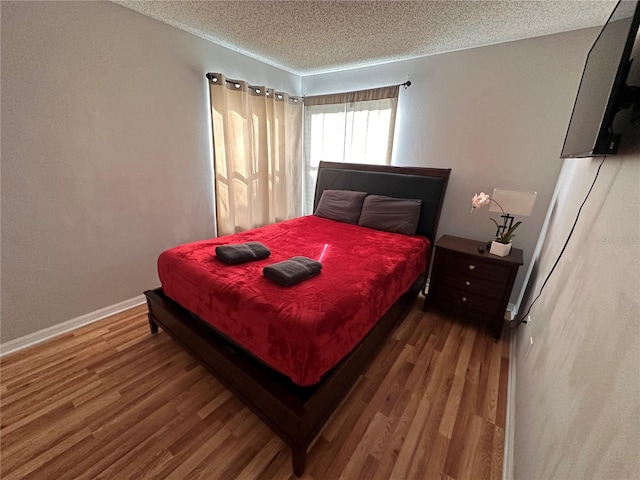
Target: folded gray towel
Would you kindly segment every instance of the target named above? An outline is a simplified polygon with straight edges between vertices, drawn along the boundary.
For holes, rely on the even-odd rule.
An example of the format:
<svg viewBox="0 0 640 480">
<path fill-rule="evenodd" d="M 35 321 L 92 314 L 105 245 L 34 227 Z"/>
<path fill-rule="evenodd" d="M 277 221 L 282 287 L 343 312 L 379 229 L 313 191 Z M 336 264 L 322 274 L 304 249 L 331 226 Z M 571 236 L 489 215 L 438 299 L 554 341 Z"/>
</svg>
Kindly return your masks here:
<svg viewBox="0 0 640 480">
<path fill-rule="evenodd" d="M 232 244 L 217 246 L 215 250 L 217 256 L 221 261 L 232 265 L 267 258 L 271 252 L 266 246 L 259 242 L 247 242 L 242 244 Z"/>
<path fill-rule="evenodd" d="M 316 275 L 319 274 L 322 268 L 322 264 L 309 258 L 302 256 L 296 256 L 284 261 L 273 264 L 268 266 L 263 269 L 263 275 L 267 278 L 282 286 L 291 286 Z"/>
</svg>

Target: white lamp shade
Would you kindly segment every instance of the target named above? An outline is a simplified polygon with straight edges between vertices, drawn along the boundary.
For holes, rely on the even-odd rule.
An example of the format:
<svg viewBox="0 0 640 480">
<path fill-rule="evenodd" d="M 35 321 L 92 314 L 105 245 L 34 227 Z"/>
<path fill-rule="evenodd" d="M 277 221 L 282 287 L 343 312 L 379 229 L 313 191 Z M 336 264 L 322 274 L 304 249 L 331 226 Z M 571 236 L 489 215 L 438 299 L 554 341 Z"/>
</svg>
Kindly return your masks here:
<svg viewBox="0 0 640 480">
<path fill-rule="evenodd" d="M 492 200 L 489 211 L 502 213 L 503 209 L 505 214 L 509 214 L 513 216 L 528 216 L 531 214 L 537 194 L 535 191 L 520 191 L 501 189 L 496 188 L 493 192 Z"/>
</svg>

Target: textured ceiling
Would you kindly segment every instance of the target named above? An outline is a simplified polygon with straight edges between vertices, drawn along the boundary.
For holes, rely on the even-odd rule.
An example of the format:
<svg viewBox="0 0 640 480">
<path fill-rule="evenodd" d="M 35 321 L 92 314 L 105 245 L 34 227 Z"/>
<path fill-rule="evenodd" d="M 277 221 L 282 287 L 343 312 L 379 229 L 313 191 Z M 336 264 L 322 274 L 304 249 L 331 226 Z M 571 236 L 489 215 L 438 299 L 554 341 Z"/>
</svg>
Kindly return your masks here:
<svg viewBox="0 0 640 480">
<path fill-rule="evenodd" d="M 306 75 L 434 54 L 579 29 L 604 24 L 615 5 L 615 0 L 566 0 L 448 1 L 153 1 L 112 0 L 118 4 L 241 53 L 300 75 Z"/>
</svg>

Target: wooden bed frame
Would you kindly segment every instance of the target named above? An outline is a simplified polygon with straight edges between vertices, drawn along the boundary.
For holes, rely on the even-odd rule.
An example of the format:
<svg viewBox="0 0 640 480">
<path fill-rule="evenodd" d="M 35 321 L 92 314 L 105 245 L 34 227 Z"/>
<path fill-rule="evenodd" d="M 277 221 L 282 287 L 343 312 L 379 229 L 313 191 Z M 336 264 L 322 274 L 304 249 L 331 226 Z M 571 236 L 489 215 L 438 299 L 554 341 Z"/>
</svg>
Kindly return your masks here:
<svg viewBox="0 0 640 480">
<path fill-rule="evenodd" d="M 359 344 L 317 384 L 310 387 L 301 387 L 294 384 L 286 377 L 261 363 L 196 316 L 164 295 L 161 288 L 145 292 L 149 311 L 148 315 L 151 333 L 158 333 L 158 325 L 177 342 L 202 362 L 206 368 L 274 431 L 292 450 L 293 472 L 300 477 L 304 472 L 308 447 L 359 376 L 367 367 L 396 324 L 405 317 L 412 302 L 426 281 L 427 265 L 425 271 L 385 314 Z M 315 206 L 325 189 L 340 189 L 365 191 L 369 193 L 404 198 L 418 198 L 424 200 L 418 232 L 431 240 L 432 248 L 451 169 L 441 169 L 363 165 L 320 162 L 315 199 Z"/>
</svg>

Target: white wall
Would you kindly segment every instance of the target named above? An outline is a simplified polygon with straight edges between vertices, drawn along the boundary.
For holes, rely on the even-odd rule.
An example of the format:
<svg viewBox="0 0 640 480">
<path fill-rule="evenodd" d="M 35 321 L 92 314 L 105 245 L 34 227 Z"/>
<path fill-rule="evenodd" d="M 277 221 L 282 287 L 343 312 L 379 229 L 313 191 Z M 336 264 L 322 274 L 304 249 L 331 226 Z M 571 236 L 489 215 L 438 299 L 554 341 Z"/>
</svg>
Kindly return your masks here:
<svg viewBox="0 0 640 480">
<path fill-rule="evenodd" d="M 471 198 L 475 192 L 492 192 L 495 187 L 538 191 L 538 198 L 531 217 L 518 218 L 523 221 L 513 245 L 524 250 L 525 264 L 519 272 L 511 299 L 517 300 L 562 164 L 559 157 L 586 55 L 598 31 L 584 30 L 397 62 L 339 72 L 303 77 L 303 94 L 311 95 L 368 88 L 411 81 L 412 85 L 400 93 L 392 164 L 399 165 L 451 167 L 452 173 L 438 233 L 490 240 L 496 232 L 487 208 L 469 214 Z"/>
<path fill-rule="evenodd" d="M 145 289 L 157 287 L 156 258 L 162 250 L 179 243 L 210 237 L 214 235 L 208 87 L 204 73 L 214 71 L 299 95 L 302 79 L 108 2 L 2 2 L 1 196 L 2 204 L 2 306 L 1 339 L 3 343 L 140 295 Z"/>
<path fill-rule="evenodd" d="M 514 479 L 640 479 L 640 146 L 640 124 L 636 121 L 625 133 L 619 154 L 606 159 L 565 252 L 531 312 L 532 321 L 517 331 Z M 548 232 L 542 243 L 523 307 L 531 303 L 560 252 L 587 192 L 594 179 L 601 159 L 574 159 L 566 161 L 558 182 L 557 199 L 551 206 Z"/>
<path fill-rule="evenodd" d="M 624 134 L 619 154 L 605 159 L 574 159 L 565 161 L 534 258 L 533 274 L 525 292 L 523 307 L 528 307 L 539 294 L 539 300 L 531 307 L 531 322 L 517 330 L 516 357 L 514 478 L 541 479 L 640 479 L 640 250 L 640 122 L 630 123 L 631 112 L 627 110 L 616 117 L 614 132 Z M 593 188 L 582 209 L 573 234 L 553 273 L 540 295 L 540 290 L 563 247 L 580 208 L 592 184 Z M 632 63 L 628 85 L 640 85 L 640 63 Z M 636 41 L 633 58 L 640 56 L 640 42 Z"/>
</svg>

